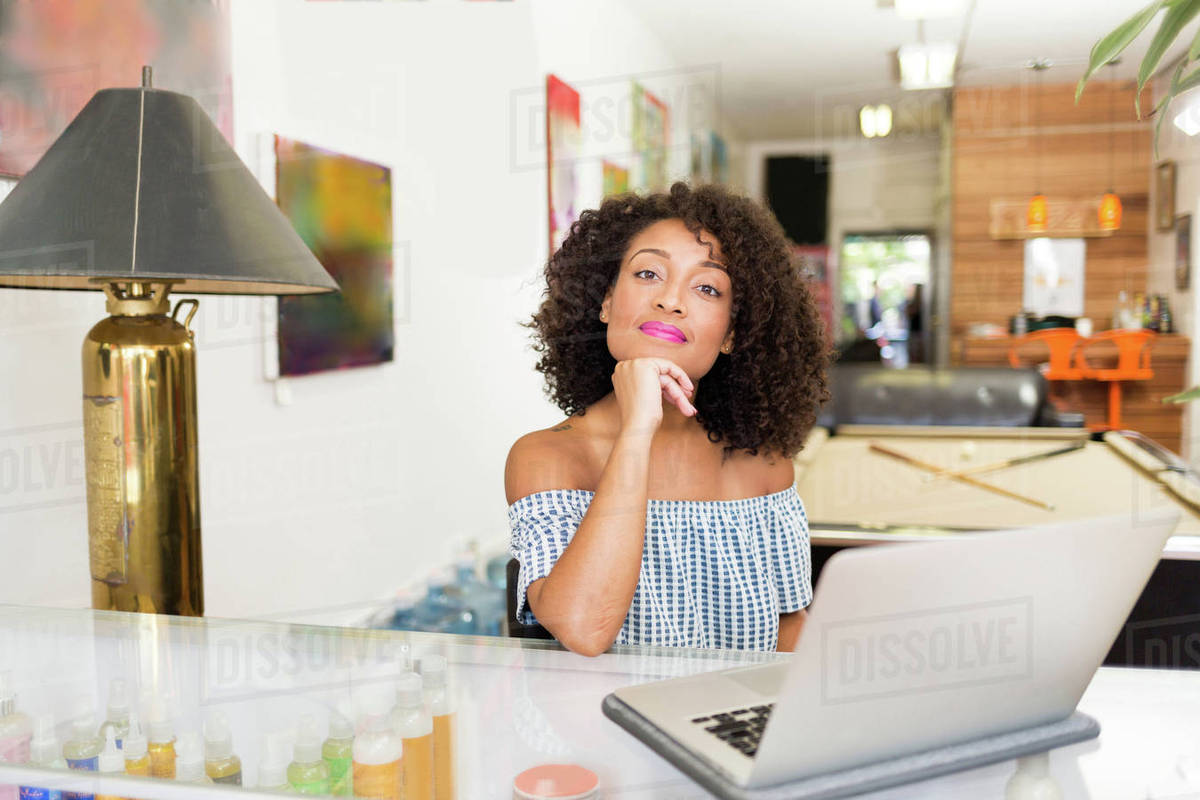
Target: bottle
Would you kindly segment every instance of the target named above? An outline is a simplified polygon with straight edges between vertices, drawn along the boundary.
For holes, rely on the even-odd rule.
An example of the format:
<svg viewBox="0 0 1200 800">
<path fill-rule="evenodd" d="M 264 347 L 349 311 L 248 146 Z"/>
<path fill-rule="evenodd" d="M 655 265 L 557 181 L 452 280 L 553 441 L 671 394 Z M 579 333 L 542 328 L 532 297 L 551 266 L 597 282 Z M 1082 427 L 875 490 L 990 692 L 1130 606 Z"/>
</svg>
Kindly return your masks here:
<svg viewBox="0 0 1200 800">
<path fill-rule="evenodd" d="M 402 795 L 401 777 L 402 743 L 392 730 L 391 719 L 392 692 L 385 687 L 376 687 L 363 697 L 364 720 L 361 733 L 355 737 L 352 749 L 352 791 L 355 796 L 380 800 L 398 800 Z"/>
<path fill-rule="evenodd" d="M 459 557 L 456 563 L 457 581 L 466 605 L 474 615 L 475 633 L 481 635 L 499 636 L 506 611 L 506 600 L 504 591 L 496 589 L 479 579 L 477 572 L 478 558 L 476 554 L 477 543 L 472 542 L 468 550 Z"/>
<path fill-rule="evenodd" d="M 1160 332 L 1169 334 L 1174 332 L 1172 316 L 1170 311 L 1169 302 L 1165 296 L 1160 299 L 1160 315 L 1159 328 Z"/>
<path fill-rule="evenodd" d="M 103 740 L 106 736 L 106 731 L 111 728 L 115 733 L 116 748 L 122 749 L 124 737 L 128 734 L 129 726 L 130 704 L 125 680 L 116 677 L 110 682 L 109 697 L 105 722 L 101 724 L 98 735 Z"/>
<path fill-rule="evenodd" d="M 312 715 L 305 715 L 300 719 L 293 751 L 293 760 L 287 770 L 287 780 L 291 789 L 301 794 L 329 795 L 331 791 L 331 778 L 329 765 L 322 758 L 322 743 L 316 718 Z"/>
<path fill-rule="evenodd" d="M 258 788 L 263 790 L 276 791 L 290 791 L 286 776 L 287 764 L 285 743 L 282 736 L 279 732 L 271 732 L 264 737 L 260 751 L 260 759 L 258 769 Z"/>
<path fill-rule="evenodd" d="M 205 768 L 205 748 L 200 732 L 190 731 L 179 735 L 176 745 L 176 781 L 185 783 L 198 784 L 211 784 L 215 782 L 207 776 Z"/>
<path fill-rule="evenodd" d="M 174 746 L 175 742 L 173 725 L 162 702 L 154 702 L 148 730 L 148 745 L 152 777 L 171 779 L 175 778 L 175 766 L 176 754 Z"/>
<path fill-rule="evenodd" d="M 424 698 L 432 716 L 434 739 L 434 787 L 436 800 L 452 800 L 455 796 L 454 712 L 447 686 L 447 663 L 445 657 L 440 655 L 429 655 L 421 658 L 419 666 L 424 686 Z"/>
<path fill-rule="evenodd" d="M 98 736 L 94 713 L 88 711 L 76 718 L 72 724 L 72 736 L 63 744 L 63 755 L 69 769 L 96 772 L 99 766 L 98 759 L 103 745 Z M 67 792 L 63 791 L 63 800 L 94 800 L 94 795 L 90 793 Z"/>
<path fill-rule="evenodd" d="M 124 774 L 124 760 L 122 752 L 118 747 L 116 741 L 116 731 L 114 727 L 106 727 L 102 724 L 101 728 L 102 734 L 105 738 L 105 745 L 98 758 L 98 774 L 119 775 Z M 119 796 L 95 794 L 95 800 L 122 800 Z"/>
<path fill-rule="evenodd" d="M 1120 290 L 1117 303 L 1114 309 L 1112 327 L 1115 329 L 1124 329 L 1129 327 L 1128 293 L 1124 290 Z"/>
<path fill-rule="evenodd" d="M 433 725 L 431 716 L 424 706 L 421 677 L 413 672 L 402 673 L 397 683 L 397 703 L 392 715 L 392 723 L 397 736 L 401 739 L 403 748 L 402 775 L 403 796 L 408 800 L 434 800 L 434 776 Z"/>
<path fill-rule="evenodd" d="M 38 768 L 63 770 L 67 768 L 55 730 L 54 719 L 51 714 L 42 714 L 36 717 L 30 750 L 30 765 Z M 20 800 L 61 800 L 61 792 L 56 789 L 21 785 L 19 789 Z"/>
<path fill-rule="evenodd" d="M 322 746 L 322 756 L 330 771 L 330 793 L 336 796 L 352 796 L 352 776 L 351 769 L 354 732 L 348 709 L 339 708 L 330 713 L 328 737 Z"/>
<path fill-rule="evenodd" d="M 15 764 L 24 764 L 30 760 L 33 730 L 31 718 L 17 710 L 15 688 L 11 672 L 0 672 L 0 762 Z M 18 786 L 0 784 L 0 800 L 15 800 L 18 796 Z"/>
<path fill-rule="evenodd" d="M 125 771 L 127 775 L 147 776 L 151 775 L 151 761 L 146 738 L 137 719 L 131 717 L 128 733 L 124 740 L 123 753 L 125 761 Z"/>
<path fill-rule="evenodd" d="M 204 731 L 205 771 L 208 778 L 215 784 L 242 785 L 242 767 L 240 758 L 233 753 L 231 732 L 227 717 L 221 711 L 214 711 L 205 722 Z"/>
</svg>

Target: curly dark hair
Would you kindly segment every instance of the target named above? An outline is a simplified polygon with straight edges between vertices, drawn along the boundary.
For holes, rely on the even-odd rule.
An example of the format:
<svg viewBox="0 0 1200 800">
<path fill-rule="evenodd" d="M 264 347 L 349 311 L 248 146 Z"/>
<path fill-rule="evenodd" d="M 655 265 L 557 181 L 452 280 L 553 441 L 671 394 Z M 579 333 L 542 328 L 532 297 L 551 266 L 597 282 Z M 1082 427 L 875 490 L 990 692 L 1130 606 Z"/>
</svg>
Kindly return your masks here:
<svg viewBox="0 0 1200 800">
<path fill-rule="evenodd" d="M 534 350 L 541 354 L 535 368 L 545 376 L 547 396 L 569 416 L 580 413 L 612 391 L 611 377 L 617 363 L 608 350 L 605 324 L 598 319 L 601 302 L 616 280 L 622 260 L 633 237 L 659 220 L 680 219 L 699 240 L 702 229 L 717 237 L 732 281 L 733 352 L 719 355 L 693 399 L 699 421 L 713 443 L 725 442 L 723 460 L 740 448 L 756 456 L 760 448 L 791 458 L 800 450 L 821 406 L 829 397 L 826 376 L 830 353 L 823 325 L 803 276 L 793 265 L 789 244 L 776 218 L 757 203 L 717 185 L 692 186 L 678 181 L 666 193 L 617 195 L 605 199 L 598 209 L 584 210 L 545 267 L 546 287 L 540 309 L 522 326 L 533 329 Z"/>
</svg>

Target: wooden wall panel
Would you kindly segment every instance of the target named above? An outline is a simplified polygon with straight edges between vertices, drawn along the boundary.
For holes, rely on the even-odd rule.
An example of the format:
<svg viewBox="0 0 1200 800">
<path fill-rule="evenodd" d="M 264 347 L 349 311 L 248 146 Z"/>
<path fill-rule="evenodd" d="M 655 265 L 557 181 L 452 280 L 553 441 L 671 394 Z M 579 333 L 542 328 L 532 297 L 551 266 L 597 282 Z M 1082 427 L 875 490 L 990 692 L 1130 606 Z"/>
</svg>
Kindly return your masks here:
<svg viewBox="0 0 1200 800">
<path fill-rule="evenodd" d="M 971 322 L 988 322 L 1003 325 L 1021 308 L 1024 242 L 991 240 L 988 230 L 990 201 L 995 198 L 1027 198 L 1038 188 L 1050 197 L 1082 198 L 1102 195 L 1111 184 L 1122 200 L 1124 212 L 1121 230 L 1108 237 L 1088 238 L 1085 284 L 1085 313 L 1100 330 L 1108 326 L 1119 290 L 1145 291 L 1148 252 L 1147 233 L 1152 124 L 1134 117 L 1132 83 L 1090 83 L 1077 107 L 1074 102 L 1074 84 L 1047 84 L 1039 89 L 1034 86 L 964 88 L 955 91 L 952 117 L 954 144 L 952 183 L 953 223 L 951 301 L 950 318 L 953 361 L 961 360 L 963 335 Z"/>
<path fill-rule="evenodd" d="M 1075 84 L 956 89 L 952 113 L 953 156 L 952 183 L 952 273 L 950 291 L 951 359 L 953 363 L 1007 364 L 1008 340 L 967 339 L 966 332 L 971 323 L 986 322 L 1004 326 L 1022 308 L 1024 241 L 991 239 L 989 232 L 991 200 L 1028 197 L 1038 188 L 1051 199 L 1097 197 L 1112 186 L 1123 201 L 1122 227 L 1111 236 L 1087 238 L 1084 315 L 1091 318 L 1097 331 L 1109 328 L 1119 291 L 1144 292 L 1147 287 L 1152 121 L 1135 119 L 1132 83 L 1090 82 L 1078 106 L 1074 100 Z M 1182 406 L 1161 404 L 1161 399 L 1184 388 L 1191 342 L 1179 335 L 1159 338 L 1152 356 L 1156 379 L 1143 384 L 1124 384 L 1123 426 L 1145 433 L 1178 453 L 1181 444 Z M 1054 402 L 1065 410 L 1082 411 L 1090 427 L 1104 425 L 1108 389 L 1095 381 L 1053 384 Z M 1148 114 L 1153 102 L 1148 91 L 1143 97 Z"/>
</svg>

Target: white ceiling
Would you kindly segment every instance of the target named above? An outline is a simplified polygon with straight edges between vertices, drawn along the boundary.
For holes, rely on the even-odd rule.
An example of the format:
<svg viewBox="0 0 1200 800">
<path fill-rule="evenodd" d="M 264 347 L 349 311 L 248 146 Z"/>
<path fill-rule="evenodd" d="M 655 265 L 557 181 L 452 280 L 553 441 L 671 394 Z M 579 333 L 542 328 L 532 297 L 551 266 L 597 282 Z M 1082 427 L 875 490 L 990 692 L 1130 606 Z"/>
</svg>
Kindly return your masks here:
<svg viewBox="0 0 1200 800">
<path fill-rule="evenodd" d="M 659 39 L 679 65 L 718 65 L 721 118 L 744 140 L 806 138 L 817 135 L 815 119 L 829 119 L 833 108 L 856 108 L 867 102 L 931 102 L 930 93 L 901 93 L 895 82 L 891 54 L 900 45 L 917 41 L 917 22 L 900 19 L 892 8 L 879 8 L 876 0 L 631 0 L 628 6 Z M 925 41 L 965 41 L 957 85 L 1011 85 L 1031 80 L 1025 63 L 1034 58 L 1049 58 L 1055 65 L 1043 74 L 1043 82 L 1074 83 L 1081 77 L 1092 45 L 1145 4 L 1146 0 L 976 0 L 973 10 L 956 18 L 925 21 Z M 1128 50 L 1119 66 L 1105 70 L 1105 76 L 1132 80 L 1159 22 L 1155 19 Z M 1163 65 L 1184 52 L 1192 37 L 1189 29 L 1164 58 Z"/>
</svg>

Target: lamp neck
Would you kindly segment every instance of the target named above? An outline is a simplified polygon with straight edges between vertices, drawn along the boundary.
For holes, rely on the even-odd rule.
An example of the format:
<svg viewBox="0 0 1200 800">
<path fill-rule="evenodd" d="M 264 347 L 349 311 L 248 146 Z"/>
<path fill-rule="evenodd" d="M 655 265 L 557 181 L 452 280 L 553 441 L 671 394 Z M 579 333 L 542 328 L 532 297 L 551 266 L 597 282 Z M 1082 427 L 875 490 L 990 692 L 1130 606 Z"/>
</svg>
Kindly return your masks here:
<svg viewBox="0 0 1200 800">
<path fill-rule="evenodd" d="M 106 296 L 106 311 L 112 316 L 139 316 L 166 315 L 170 308 L 168 294 L 173 284 L 169 282 L 112 281 L 103 286 Z"/>
</svg>

